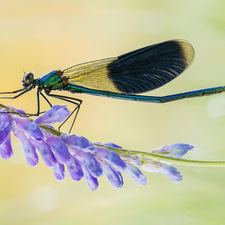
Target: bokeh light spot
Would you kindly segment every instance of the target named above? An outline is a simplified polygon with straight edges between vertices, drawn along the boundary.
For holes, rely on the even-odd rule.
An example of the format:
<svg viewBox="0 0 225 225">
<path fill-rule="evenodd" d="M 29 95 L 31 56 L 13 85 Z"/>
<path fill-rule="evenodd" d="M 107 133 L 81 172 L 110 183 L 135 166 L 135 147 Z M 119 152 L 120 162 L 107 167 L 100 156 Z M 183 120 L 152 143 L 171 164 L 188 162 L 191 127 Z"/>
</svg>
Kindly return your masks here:
<svg viewBox="0 0 225 225">
<path fill-rule="evenodd" d="M 44 212 L 53 210 L 56 206 L 57 205 L 58 197 L 56 192 L 53 188 L 46 186 L 42 186 L 38 188 L 32 193 L 32 200 L 33 204 L 37 210 L 42 211 Z"/>
</svg>

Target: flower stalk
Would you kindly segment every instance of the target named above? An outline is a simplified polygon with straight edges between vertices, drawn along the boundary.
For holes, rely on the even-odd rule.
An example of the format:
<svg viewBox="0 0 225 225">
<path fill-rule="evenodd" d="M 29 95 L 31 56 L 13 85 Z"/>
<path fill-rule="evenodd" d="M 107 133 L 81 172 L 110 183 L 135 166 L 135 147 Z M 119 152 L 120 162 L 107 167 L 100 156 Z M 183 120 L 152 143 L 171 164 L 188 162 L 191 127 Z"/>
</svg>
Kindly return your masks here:
<svg viewBox="0 0 225 225">
<path fill-rule="evenodd" d="M 111 151 L 117 152 L 120 156 L 130 156 L 130 155 L 134 156 L 138 156 L 142 158 L 147 158 L 159 161 L 162 161 L 170 163 L 188 166 L 195 166 L 214 167 L 225 167 L 225 161 L 221 160 L 206 160 L 208 161 L 200 160 L 194 160 L 182 159 L 174 158 L 166 156 L 158 155 L 152 153 L 134 150 L 123 149 L 107 146 L 107 148 Z M 54 135 L 59 137 L 62 133 L 61 132 L 49 127 L 42 125 L 40 127 L 48 131 Z M 93 143 L 97 146 L 104 147 L 106 146 L 96 143 Z"/>
</svg>

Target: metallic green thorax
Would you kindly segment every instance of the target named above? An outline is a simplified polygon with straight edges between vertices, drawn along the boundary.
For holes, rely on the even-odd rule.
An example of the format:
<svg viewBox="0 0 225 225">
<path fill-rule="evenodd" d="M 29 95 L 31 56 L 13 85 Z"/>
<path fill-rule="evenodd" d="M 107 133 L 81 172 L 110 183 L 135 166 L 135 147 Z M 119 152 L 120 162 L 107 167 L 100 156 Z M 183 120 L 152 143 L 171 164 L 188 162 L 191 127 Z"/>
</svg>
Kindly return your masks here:
<svg viewBox="0 0 225 225">
<path fill-rule="evenodd" d="M 49 93 L 52 90 L 61 90 L 63 89 L 65 85 L 64 84 L 64 79 L 61 78 L 61 73 L 62 75 L 61 71 L 52 71 L 52 72 L 43 77 L 38 81 L 40 82 L 39 86 L 44 88 L 47 92 L 49 89 Z"/>
</svg>

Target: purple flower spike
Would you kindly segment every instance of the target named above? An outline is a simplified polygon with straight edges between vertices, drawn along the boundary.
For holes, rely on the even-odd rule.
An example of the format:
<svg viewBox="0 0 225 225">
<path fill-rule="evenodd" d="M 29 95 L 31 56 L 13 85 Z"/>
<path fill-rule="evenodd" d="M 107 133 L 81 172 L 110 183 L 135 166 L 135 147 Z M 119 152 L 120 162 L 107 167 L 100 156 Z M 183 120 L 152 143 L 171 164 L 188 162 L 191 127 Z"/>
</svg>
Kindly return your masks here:
<svg viewBox="0 0 225 225">
<path fill-rule="evenodd" d="M 66 176 L 65 168 L 64 165 L 57 161 L 55 167 L 52 168 L 53 173 L 55 177 L 58 181 L 62 181 L 65 180 Z"/>
<path fill-rule="evenodd" d="M 34 140 L 30 140 L 33 145 L 37 148 L 40 153 L 41 156 L 46 166 L 51 168 L 55 166 L 56 164 L 56 159 L 48 144 L 44 141 L 43 141 L 40 143 Z"/>
<path fill-rule="evenodd" d="M 64 133 L 60 135 L 60 139 L 67 144 L 71 146 L 80 150 L 82 150 L 86 152 L 91 152 L 95 150 L 95 147 L 89 140 L 84 137 L 77 135 L 73 135 Z M 92 148 L 93 146 L 94 148 Z"/>
<path fill-rule="evenodd" d="M 25 154 L 26 160 L 28 165 L 32 167 L 36 166 L 37 165 L 39 160 L 38 161 L 38 156 L 35 150 L 35 148 L 27 138 L 24 133 L 17 128 L 18 127 L 13 126 L 13 132 L 15 136 L 19 139 L 20 143 Z"/>
<path fill-rule="evenodd" d="M 54 152 L 56 154 L 57 158 L 59 161 L 59 162 L 64 163 L 68 162 L 70 159 L 70 154 L 67 147 L 65 143 L 63 142 L 58 138 L 54 136 L 53 136 L 47 139 L 47 141 L 48 145 L 52 147 L 51 148 Z"/>
<path fill-rule="evenodd" d="M 121 171 L 125 170 L 126 166 L 125 162 L 121 159 L 117 153 L 113 151 L 109 151 L 107 148 L 103 147 L 97 147 L 97 149 L 95 153 L 96 156 L 107 162 L 116 170 Z"/>
<path fill-rule="evenodd" d="M 89 189 L 92 190 L 92 191 L 97 189 L 99 184 L 98 185 L 98 181 L 97 178 L 93 177 L 90 173 L 86 166 L 87 165 L 81 164 L 84 175 L 85 180 Z"/>
<path fill-rule="evenodd" d="M 66 107 L 67 106 L 54 105 L 51 109 L 47 111 L 42 115 L 38 117 L 34 120 L 35 123 L 39 125 L 44 124 L 53 124 L 57 122 L 62 122 L 69 116 L 70 112 Z"/>
<path fill-rule="evenodd" d="M 36 123 L 32 122 L 28 119 L 24 117 L 19 116 L 15 114 L 12 117 L 13 121 L 16 123 L 17 127 L 24 131 L 25 133 L 34 139 L 38 141 L 42 141 L 43 137 L 44 137 L 40 129 Z"/>
<path fill-rule="evenodd" d="M 82 179 L 84 175 L 82 169 L 81 165 L 79 164 L 78 160 L 77 160 L 71 156 L 70 161 L 66 163 L 67 168 L 70 175 L 72 179 L 73 180 L 78 181 Z"/>
<path fill-rule="evenodd" d="M 0 145 L 0 157 L 6 160 L 7 159 L 12 157 L 13 153 L 11 143 L 11 135 L 9 134 L 5 141 L 1 144 Z"/>
<path fill-rule="evenodd" d="M 162 147 L 152 150 L 151 153 L 155 154 L 162 155 L 175 158 L 182 158 L 189 150 L 193 151 L 195 150 L 195 146 L 182 143 L 177 143 L 175 144 L 162 146 Z"/>
<path fill-rule="evenodd" d="M 4 113 L 8 111 L 5 109 L 1 109 L 0 112 L 5 112 L 0 114 L 0 144 L 4 142 L 7 138 L 12 129 L 11 121 L 12 122 L 10 115 L 8 113 Z"/>
<path fill-rule="evenodd" d="M 90 153 L 86 153 L 82 151 L 79 151 L 75 156 L 76 160 L 77 159 L 81 162 L 86 165 L 87 168 L 93 177 L 99 177 L 103 175 L 102 173 L 102 169 L 100 165 L 97 161 Z"/>
<path fill-rule="evenodd" d="M 137 167 L 132 164 L 127 162 L 126 165 L 127 165 L 125 170 L 124 172 L 128 174 L 134 181 L 141 185 L 145 186 L 147 183 L 147 179 L 144 175 Z"/>
<path fill-rule="evenodd" d="M 99 184 L 97 178 L 105 174 L 112 186 L 120 189 L 123 185 L 123 178 L 121 172 L 127 173 L 134 181 L 141 185 L 147 185 L 147 179 L 143 174 L 136 166 L 140 166 L 144 170 L 150 172 L 163 173 L 173 181 L 177 183 L 182 182 L 182 175 L 177 169 L 164 161 L 159 155 L 177 158 L 182 158 L 188 151 L 196 149 L 193 145 L 189 145 L 181 143 L 171 145 L 167 145 L 151 151 L 155 156 L 158 155 L 158 160 L 151 159 L 151 153 L 145 158 L 143 153 L 138 154 L 131 151 L 118 151 L 123 147 L 110 142 L 104 144 L 98 143 L 94 144 L 84 137 L 78 135 L 64 134 L 58 137 L 58 133 L 43 127 L 39 129 L 39 125 L 44 125 L 53 128 L 52 124 L 63 121 L 68 117 L 70 113 L 65 106 L 60 106 L 56 105 L 42 115 L 38 117 L 32 122 L 27 118 L 24 111 L 15 109 L 10 107 L 13 113 L 7 111 L 7 109 L 0 109 L 0 157 L 7 159 L 13 155 L 11 144 L 11 130 L 20 142 L 26 157 L 27 164 L 31 166 L 36 166 L 39 160 L 35 149 L 37 148 L 46 166 L 51 167 L 54 175 L 58 181 L 63 181 L 66 177 L 65 164 L 73 181 L 78 181 L 84 178 L 90 190 L 96 190 Z M 118 148 L 114 151 L 110 151 L 109 148 Z"/>
<path fill-rule="evenodd" d="M 177 183 L 182 182 L 183 178 L 182 179 L 182 174 L 176 168 L 171 166 L 164 163 L 159 162 L 151 160 L 143 160 L 140 167 L 144 170 L 149 172 L 162 173 L 164 174 L 174 182 Z"/>
<path fill-rule="evenodd" d="M 114 188 L 122 188 L 123 186 L 123 179 L 121 179 L 121 172 L 120 174 L 114 170 L 111 166 L 104 162 L 100 162 L 101 165 L 103 169 L 103 171 L 109 181 Z"/>
</svg>

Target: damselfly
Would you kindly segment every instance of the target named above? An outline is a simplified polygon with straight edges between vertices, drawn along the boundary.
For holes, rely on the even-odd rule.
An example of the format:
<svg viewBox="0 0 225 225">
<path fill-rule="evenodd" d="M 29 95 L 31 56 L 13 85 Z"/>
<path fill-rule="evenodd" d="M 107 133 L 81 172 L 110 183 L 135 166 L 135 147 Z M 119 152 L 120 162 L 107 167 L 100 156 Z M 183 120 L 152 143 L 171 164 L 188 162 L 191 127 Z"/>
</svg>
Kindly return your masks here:
<svg viewBox="0 0 225 225">
<path fill-rule="evenodd" d="M 172 40 L 152 45 L 124 54 L 120 56 L 103 59 L 76 65 L 64 70 L 59 70 L 53 71 L 41 78 L 34 79 L 33 73 L 26 73 L 22 79 L 23 88 L 12 92 L 4 92 L 0 94 L 16 94 L 13 96 L 5 96 L 0 98 L 15 99 L 37 87 L 37 113 L 34 115 L 40 115 L 40 107 L 39 94 L 52 106 L 44 94 L 48 96 L 63 100 L 77 105 L 72 114 L 76 112 L 70 132 L 72 128 L 83 100 L 75 98 L 61 95 L 52 94 L 51 91 L 64 90 L 73 93 L 82 93 L 100 96 L 110 97 L 120 99 L 146 102 L 163 103 L 186 98 L 217 94 L 225 91 L 225 87 L 222 86 L 199 90 L 159 97 L 136 95 L 138 94 L 156 89 L 164 85 L 172 80 L 182 73 L 192 62 L 194 58 L 194 50 L 191 44 L 183 40 Z"/>
</svg>

